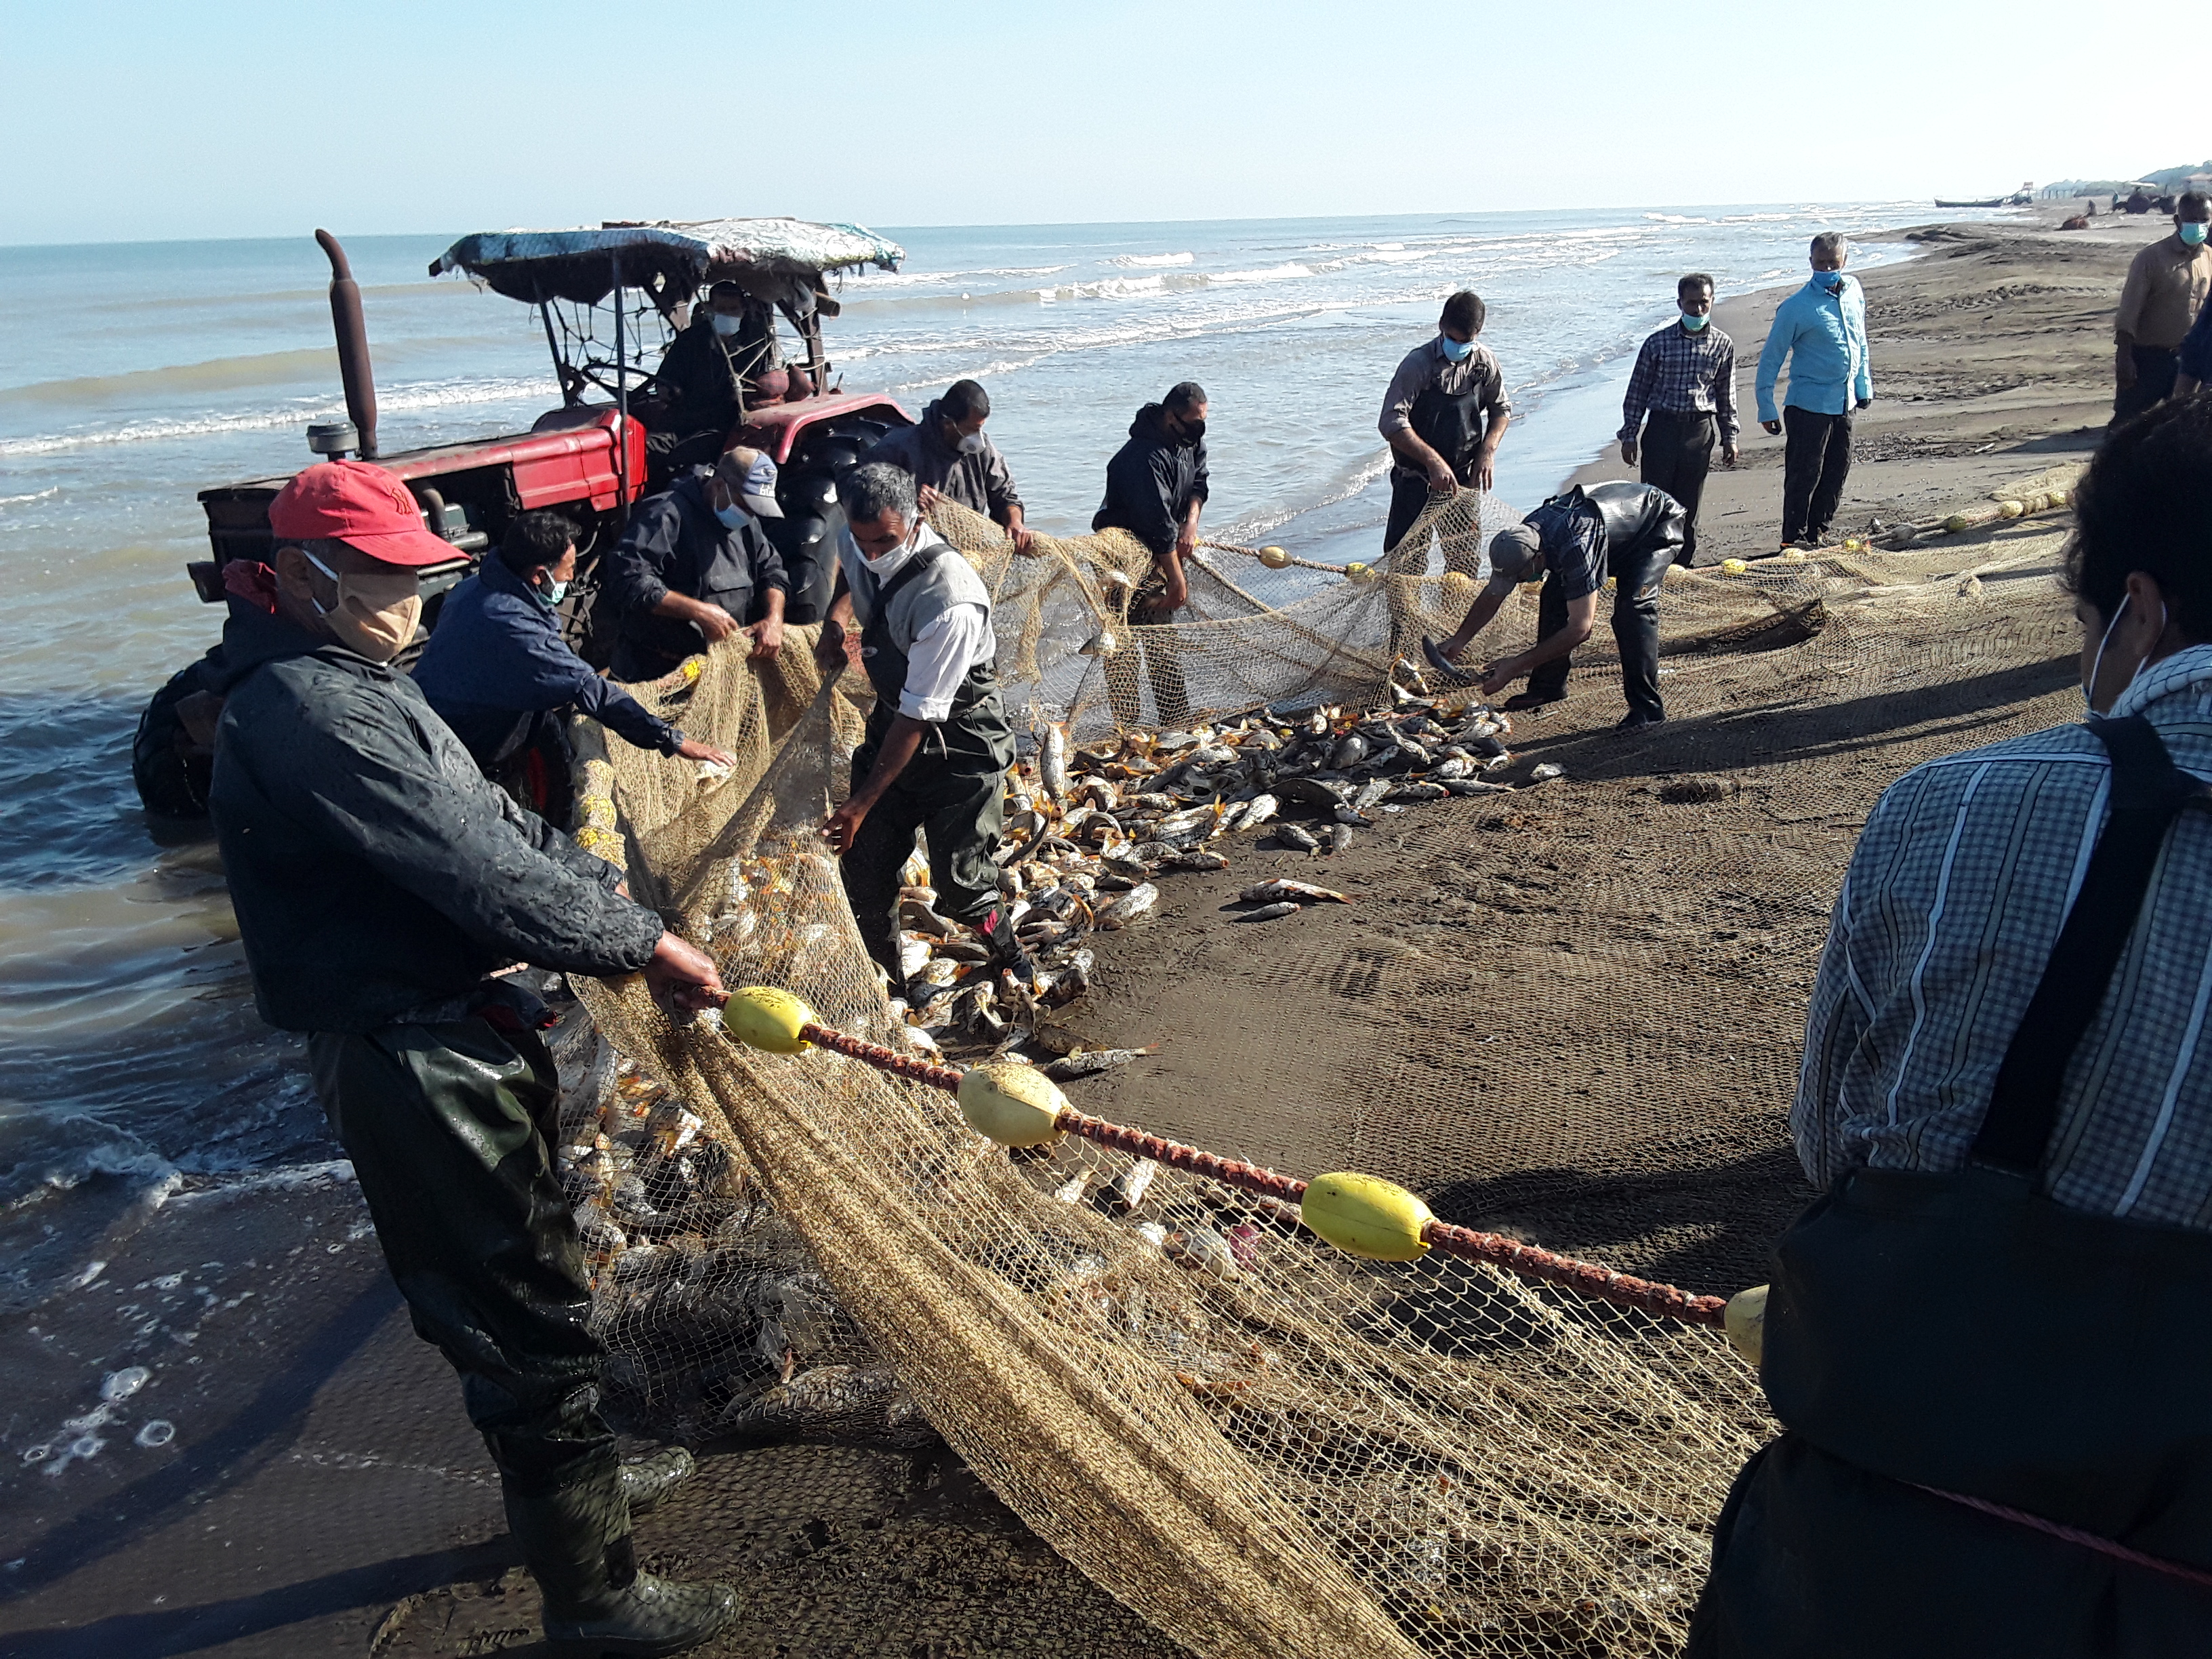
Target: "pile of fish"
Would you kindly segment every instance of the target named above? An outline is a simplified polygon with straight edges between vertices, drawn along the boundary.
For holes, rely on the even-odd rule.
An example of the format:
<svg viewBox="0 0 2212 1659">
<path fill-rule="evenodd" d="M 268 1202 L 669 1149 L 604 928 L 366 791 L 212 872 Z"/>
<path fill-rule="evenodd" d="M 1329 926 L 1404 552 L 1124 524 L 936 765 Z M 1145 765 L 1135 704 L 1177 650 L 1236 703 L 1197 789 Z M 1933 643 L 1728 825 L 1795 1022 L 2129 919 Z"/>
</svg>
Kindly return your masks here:
<svg viewBox="0 0 2212 1659">
<path fill-rule="evenodd" d="M 578 1007 L 565 1017 L 549 1041 L 563 1082 L 557 1166 L 576 1218 L 593 1285 L 590 1324 L 610 1353 L 601 1372 L 605 1409 L 616 1425 L 686 1442 L 805 1432 L 918 1444 L 933 1433 L 855 1324 L 841 1310 L 797 1234 L 774 1211 L 744 1169 L 685 1103 L 617 1055 Z"/>
<path fill-rule="evenodd" d="M 1053 1042 L 1048 1012 L 1086 989 L 1096 962 L 1087 936 L 1129 927 L 1157 907 L 1162 876 L 1228 868 L 1227 838 L 1245 833 L 1316 859 L 1344 849 L 1358 832 L 1415 805 L 1454 797 L 1501 793 L 1560 775 L 1558 767 L 1537 766 L 1516 785 L 1496 776 L 1516 765 L 1506 715 L 1464 697 L 1431 697 L 1416 672 L 1401 659 L 1392 679 L 1393 708 L 1367 714 L 1326 705 L 1291 714 L 1265 712 L 1188 731 L 1126 732 L 1111 743 L 1076 746 L 1061 724 L 1047 725 L 1009 778 L 999 883 L 1008 917 L 1036 969 L 1032 979 L 988 972 L 989 951 L 972 932 L 938 915 L 919 853 L 904 872 L 900 941 L 906 995 L 897 1002 L 920 1048 L 979 1044 L 1004 1050 L 1027 1039 L 1069 1060 L 1076 1054 Z M 1349 901 L 1328 889 L 1285 880 L 1247 889 L 1240 921 L 1263 922 L 1289 915 L 1307 903 Z"/>
</svg>

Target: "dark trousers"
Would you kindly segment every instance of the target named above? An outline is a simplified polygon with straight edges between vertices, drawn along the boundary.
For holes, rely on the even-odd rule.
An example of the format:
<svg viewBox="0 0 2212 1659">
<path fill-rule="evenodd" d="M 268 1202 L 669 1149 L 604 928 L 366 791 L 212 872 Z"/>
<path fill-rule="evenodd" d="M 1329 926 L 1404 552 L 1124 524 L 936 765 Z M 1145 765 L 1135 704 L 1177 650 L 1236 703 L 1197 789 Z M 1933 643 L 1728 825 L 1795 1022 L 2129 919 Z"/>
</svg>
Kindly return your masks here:
<svg viewBox="0 0 2212 1659">
<path fill-rule="evenodd" d="M 1663 489 L 1682 506 L 1685 515 L 1684 543 L 1674 562 L 1686 567 L 1693 562 L 1697 547 L 1697 521 L 1703 491 L 1711 467 L 1717 434 L 1715 417 L 1710 414 L 1677 414 L 1653 410 L 1642 434 L 1639 471 L 1642 483 Z"/>
<path fill-rule="evenodd" d="M 461 1378 L 464 1404 L 499 1468 L 511 1528 L 550 1604 L 571 1607 L 635 1574 L 615 1442 L 597 1413 L 601 1345 L 587 1328 L 591 1291 L 574 1217 L 550 1161 L 559 1086 L 551 1058 L 532 1032 L 502 1033 L 479 1018 L 429 1024 L 391 1024 L 366 1036 L 317 1032 L 308 1044 L 313 1076 L 334 1130 L 352 1162 L 390 1271 L 409 1304 L 417 1335 L 438 1346 Z"/>
<path fill-rule="evenodd" d="M 993 860 L 1004 824 L 1004 768 L 957 759 L 948 762 L 930 754 L 933 733 L 925 732 L 923 749 L 865 818 L 842 863 L 842 878 L 858 930 L 870 957 L 889 974 L 893 994 L 899 994 L 906 981 L 898 964 L 897 926 L 901 869 L 911 854 L 918 829 L 927 847 L 939 915 L 981 929 L 998 906 L 998 869 Z M 866 744 L 854 757 L 852 779 L 857 787 L 875 763 L 875 747 Z"/>
<path fill-rule="evenodd" d="M 1395 471 L 1391 474 L 1391 499 L 1384 539 L 1384 553 L 1391 554 L 1433 498 L 1425 477 Z M 1445 570 L 1459 570 L 1474 576 L 1478 571 L 1481 538 L 1479 514 L 1468 514 L 1464 526 L 1454 522 L 1442 535 Z M 1403 556 L 1392 561 L 1392 569 L 1397 574 L 1417 576 L 1426 574 L 1427 547 L 1406 549 Z"/>
<path fill-rule="evenodd" d="M 2154 1659 L 2203 1654 L 2212 1624 L 2212 1592 L 2160 1573 L 2122 1564 L 2084 1547 L 1859 1469 L 1788 1433 L 1753 1455 L 1738 1478 L 1716 1526 L 1711 1572 L 1692 1621 L 1687 1659 L 1949 1659 L 2002 1655 L 2008 1659 L 2081 1659 L 2094 1654 Z"/>
<path fill-rule="evenodd" d="M 1158 633 L 1139 635 L 1133 626 L 1121 641 L 1121 649 L 1105 659 L 1104 674 L 1117 725 L 1125 727 L 1146 725 L 1137 672 L 1140 659 L 1153 694 L 1154 710 L 1152 726 L 1162 731 L 1187 726 L 1191 714 L 1187 681 L 1182 664 L 1182 644 L 1173 630 L 1163 627 Z M 1131 624 L 1164 624 L 1174 614 L 1163 607 L 1165 580 L 1156 570 L 1133 592 L 1127 612 Z"/>
<path fill-rule="evenodd" d="M 1624 693 L 1630 713 L 1656 719 L 1665 718 L 1658 683 L 1658 599 L 1674 544 L 1663 540 L 1649 549 L 1611 555 L 1610 572 L 1617 583 L 1611 623 L 1620 658 Z M 1556 574 L 1547 575 L 1540 598 L 1538 637 L 1540 642 L 1567 628 L 1567 605 Z M 1540 666 L 1528 678 L 1528 693 L 1547 699 L 1564 696 L 1571 660 L 1563 657 Z"/>
<path fill-rule="evenodd" d="M 1785 544 L 1826 532 L 1833 520 L 1851 464 L 1852 410 L 1829 416 L 1787 404 L 1782 412 L 1786 432 L 1781 539 Z"/>
<path fill-rule="evenodd" d="M 2136 375 L 2135 385 L 2116 393 L 2113 418 L 2116 423 L 2130 418 L 2172 397 L 2179 370 L 2178 351 L 2172 349 L 2135 345 L 2130 349 Z"/>
</svg>

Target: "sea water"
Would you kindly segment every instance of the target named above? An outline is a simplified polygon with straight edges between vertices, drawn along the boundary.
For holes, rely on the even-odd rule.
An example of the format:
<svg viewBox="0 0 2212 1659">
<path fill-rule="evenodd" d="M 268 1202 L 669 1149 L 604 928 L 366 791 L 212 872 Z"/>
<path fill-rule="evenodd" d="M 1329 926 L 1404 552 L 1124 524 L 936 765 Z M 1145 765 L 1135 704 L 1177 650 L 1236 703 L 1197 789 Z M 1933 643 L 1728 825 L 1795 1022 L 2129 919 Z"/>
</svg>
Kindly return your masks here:
<svg viewBox="0 0 2212 1659">
<path fill-rule="evenodd" d="M 304 465 L 306 423 L 343 413 L 321 254 L 307 232 L 286 240 L 0 249 L 0 1307 L 65 1283 L 93 1222 L 174 1187 L 331 1158 L 293 1040 L 259 1026 L 216 857 L 204 837 L 151 836 L 128 781 L 129 738 L 147 696 L 218 635 L 221 612 L 196 602 L 182 567 L 208 551 L 198 489 Z M 980 378 L 993 397 L 991 428 L 1040 530 L 1087 530 L 1107 463 L 1138 408 L 1186 379 L 1209 392 L 1210 533 L 1340 560 L 1377 551 L 1388 499 L 1379 401 L 1401 356 L 1431 335 L 1441 297 L 1459 286 L 1479 290 L 1515 408 L 1497 483 L 1507 501 L 1529 507 L 1610 438 L 1636 343 L 1673 315 L 1675 277 L 1705 270 L 1725 295 L 1802 280 L 1808 236 L 1913 223 L 1922 204 L 1868 203 L 1723 209 L 897 230 L 902 268 L 845 278 L 827 344 L 845 388 L 888 390 L 913 413 L 955 378 Z M 516 431 L 559 401 L 537 313 L 428 267 L 453 234 L 348 240 L 374 357 L 385 449 Z M 1739 397 L 1747 402 L 1758 341 L 1739 341 Z M 1901 244 L 1861 247 L 1856 268 L 1901 256 Z"/>
</svg>

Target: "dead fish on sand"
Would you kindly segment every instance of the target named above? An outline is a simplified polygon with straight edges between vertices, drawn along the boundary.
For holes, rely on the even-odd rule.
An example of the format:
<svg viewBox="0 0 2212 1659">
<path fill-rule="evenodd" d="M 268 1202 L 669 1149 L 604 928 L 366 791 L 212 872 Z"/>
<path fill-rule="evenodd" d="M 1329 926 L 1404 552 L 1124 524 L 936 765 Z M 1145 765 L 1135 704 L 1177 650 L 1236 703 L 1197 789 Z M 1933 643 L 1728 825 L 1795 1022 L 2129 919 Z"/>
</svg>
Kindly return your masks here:
<svg viewBox="0 0 2212 1659">
<path fill-rule="evenodd" d="M 1055 801 L 1064 800 L 1068 793 L 1070 775 L 1069 763 L 1071 745 L 1066 724 L 1060 722 L 1048 722 L 1046 726 L 1038 750 L 1039 775 L 1048 793 Z"/>
<path fill-rule="evenodd" d="M 1310 854 L 1319 851 L 1320 843 L 1314 836 L 1297 823 L 1284 821 L 1277 825 L 1274 833 L 1276 841 L 1283 845 Z"/>
<path fill-rule="evenodd" d="M 1147 881 L 1121 895 L 1097 913 L 1097 927 L 1108 930 L 1120 929 L 1152 908 L 1160 896 L 1158 887 Z"/>
<path fill-rule="evenodd" d="M 1093 1076 L 1155 1053 L 1157 1043 L 1142 1048 L 1077 1050 L 1052 1061 L 1042 1068 L 1044 1076 L 1056 1082 L 1065 1082 Z"/>
<path fill-rule="evenodd" d="M 1277 878 L 1246 888 L 1239 894 L 1243 902 L 1271 902 L 1287 899 L 1346 903 L 1352 902 L 1351 896 L 1312 884 L 1287 878 Z"/>
<path fill-rule="evenodd" d="M 1258 908 L 1236 916 L 1233 920 L 1238 922 L 1262 922 L 1282 918 L 1297 913 L 1301 908 L 1297 902 L 1281 902 L 1265 905 Z"/>
</svg>

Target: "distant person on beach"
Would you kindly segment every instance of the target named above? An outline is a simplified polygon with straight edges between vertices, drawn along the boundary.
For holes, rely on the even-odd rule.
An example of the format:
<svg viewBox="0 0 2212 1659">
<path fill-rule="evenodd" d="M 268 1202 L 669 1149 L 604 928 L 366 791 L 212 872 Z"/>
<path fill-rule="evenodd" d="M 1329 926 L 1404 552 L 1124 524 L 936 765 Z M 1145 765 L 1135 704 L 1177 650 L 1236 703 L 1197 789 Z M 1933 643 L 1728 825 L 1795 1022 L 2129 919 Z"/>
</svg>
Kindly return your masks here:
<svg viewBox="0 0 2212 1659">
<path fill-rule="evenodd" d="M 723 991 L 714 963 L 625 895 L 618 872 L 494 787 L 393 659 L 418 625 L 417 570 L 453 558 L 397 476 L 367 462 L 311 465 L 270 501 L 271 564 L 228 563 L 222 708 L 209 804 L 261 1017 L 277 1029 L 306 1034 L 308 1067 L 419 1335 L 439 1346 L 462 1379 L 462 1401 L 498 1468 L 510 1532 L 543 1594 L 548 1640 L 668 1654 L 707 1639 L 735 1617 L 736 1594 L 719 1584 L 670 1583 L 638 1571 L 629 1517 L 691 1471 L 681 1448 L 626 1468 L 596 1407 L 603 1346 L 589 1328 L 591 1287 L 575 1221 L 552 1159 L 560 1080 L 539 1033 L 550 1023 L 544 1004 L 506 971 L 516 963 L 598 976 L 641 973 L 664 1006 L 699 1011 Z"/>
<path fill-rule="evenodd" d="M 686 474 L 669 489 L 638 502 L 620 540 L 605 559 L 592 620 L 614 642 L 611 670 L 616 679 L 635 684 L 662 677 L 709 645 L 741 632 L 750 635 L 752 656 L 773 656 L 781 647 L 790 576 L 780 551 L 762 528 L 760 520 L 784 516 L 776 497 L 775 463 L 759 452 L 741 447 L 724 453 L 713 468 Z"/>
<path fill-rule="evenodd" d="M 556 512 L 524 512 L 510 521 L 499 548 L 447 597 L 412 678 L 485 774 L 501 781 L 533 751 L 561 775 L 553 784 L 564 800 L 567 747 L 559 719 L 571 710 L 593 717 L 635 747 L 726 766 L 731 757 L 653 715 L 615 683 L 592 671 L 564 640 L 559 608 L 574 576 L 577 560 L 572 525 Z"/>
<path fill-rule="evenodd" d="M 1646 483 L 1617 481 L 1580 487 L 1553 498 L 1492 538 L 1488 550 L 1492 575 L 1455 632 L 1441 642 L 1423 639 L 1423 651 L 1431 665 L 1455 680 L 1468 679 L 1455 660 L 1493 617 L 1517 586 L 1541 578 L 1537 642 L 1527 652 L 1488 664 L 1481 672 L 1480 690 L 1489 697 L 1526 675 L 1528 689 L 1504 703 L 1507 711 L 1531 711 L 1565 699 L 1571 653 L 1593 632 L 1597 597 L 1610 575 L 1617 585 L 1612 619 L 1628 712 L 1619 726 L 1632 728 L 1660 722 L 1666 717 L 1658 684 L 1658 602 L 1663 579 L 1683 543 L 1686 519 L 1681 507 L 1666 492 Z"/>
<path fill-rule="evenodd" d="M 1449 497 L 1464 487 L 1488 492 L 1493 486 L 1495 458 L 1512 414 L 1500 367 L 1493 354 L 1477 340 L 1487 317 L 1485 304 L 1473 291 L 1461 290 L 1448 296 L 1439 318 L 1437 334 L 1404 357 L 1387 388 L 1377 428 L 1392 451 L 1391 500 L 1385 532 L 1385 554 L 1395 549 L 1433 498 Z M 1479 565 L 1480 515 L 1471 514 L 1468 525 L 1457 533 L 1445 533 L 1445 568 L 1474 574 Z M 1417 550 L 1419 567 L 1404 574 L 1425 574 L 1426 547 Z"/>
<path fill-rule="evenodd" d="M 1200 515 L 1210 489 L 1205 435 L 1208 404 L 1205 390 L 1194 381 L 1184 381 L 1172 387 L 1160 402 L 1142 406 L 1130 426 L 1128 439 L 1109 463 L 1104 498 L 1091 523 L 1093 532 L 1118 527 L 1144 544 L 1153 557 L 1151 569 L 1134 591 L 1127 613 L 1133 624 L 1154 625 L 1166 623 L 1189 601 L 1186 565 L 1199 541 Z M 1130 646 L 1107 657 L 1106 675 L 1116 712 L 1125 724 L 1136 724 L 1140 712 L 1132 649 L 1144 656 L 1155 697 L 1157 720 L 1161 726 L 1181 726 L 1190 714 L 1177 642 L 1163 635 L 1140 647 Z"/>
<path fill-rule="evenodd" d="M 842 880 L 862 944 L 887 976 L 892 995 L 908 994 L 898 945 L 901 872 L 921 836 L 927 848 L 939 915 L 974 928 L 989 955 L 988 967 L 1030 980 L 1036 969 L 1017 939 L 1000 895 L 994 855 L 1002 832 L 1006 775 L 1016 755 L 997 684 L 990 595 L 977 571 L 921 518 L 913 477 L 890 463 L 864 463 L 847 473 L 838 485 L 848 525 L 840 541 L 837 586 L 816 647 L 816 662 L 826 674 L 847 661 L 846 637 L 858 628 L 866 672 L 876 695 L 860 746 L 853 754 L 849 796 L 825 820 L 822 834 L 841 858 Z"/>
<path fill-rule="evenodd" d="M 1781 541 L 1784 546 L 1821 546 L 1838 507 L 1851 462 L 1853 414 L 1869 406 L 1874 398 L 1863 289 L 1844 270 L 1849 251 L 1842 234 L 1831 232 L 1814 236 L 1810 246 L 1811 280 L 1779 305 L 1760 356 L 1755 387 L 1759 419 L 1768 434 L 1781 434 L 1787 425 Z M 1790 366 L 1786 410 L 1777 413 L 1774 393 L 1786 358 Z"/>
<path fill-rule="evenodd" d="M 2205 1653 L 2212 1625 L 2212 1449 L 2203 1432 L 2203 1380 L 2212 1363 L 2212 1082 L 2203 1027 L 2212 954 L 2212 544 L 2204 534 L 2204 481 L 2212 476 L 2212 400 L 2172 402 L 2113 430 L 2081 481 L 2063 574 L 2078 630 L 2077 675 L 2087 718 L 1926 762 L 1884 792 L 1858 837 L 1818 967 L 1790 1123 L 1801 1164 L 1822 1195 L 1781 1236 L 1765 1308 L 1760 1381 L 1784 1434 L 1752 1455 L 1717 1517 L 1709 1579 L 1690 1626 L 1690 1659 L 1871 1659 L 1875 1656 L 2178 1656 Z"/>
<path fill-rule="evenodd" d="M 2212 295 L 2212 245 L 2208 245 L 2208 230 L 2212 228 L 2212 200 L 2193 191 L 2180 197 L 2173 216 L 2174 234 L 2141 249 L 2130 265 L 2115 318 L 2115 422 L 2124 421 L 2176 394 L 2181 368 L 2178 352 Z M 2204 377 L 2191 375 L 2191 388 Z"/>
<path fill-rule="evenodd" d="M 1698 273 L 1680 278 L 1677 291 L 1679 319 L 1645 339 L 1629 382 L 1620 436 L 1621 461 L 1638 467 L 1641 481 L 1666 491 L 1684 508 L 1684 541 L 1676 561 L 1686 566 L 1693 562 L 1697 547 L 1697 518 L 1717 436 L 1723 465 L 1732 468 L 1737 464 L 1739 424 L 1735 400 L 1733 344 L 1729 336 L 1711 324 L 1715 288 L 1711 276 Z"/>
<path fill-rule="evenodd" d="M 1006 530 L 1018 553 L 1030 554 L 1035 538 L 1024 524 L 1024 509 L 1006 461 L 983 428 L 991 411 L 986 390 L 974 380 L 962 380 L 927 406 L 918 423 L 890 431 L 863 459 L 899 466 L 917 481 L 920 509 L 926 514 L 940 496 L 994 520 Z"/>
</svg>

